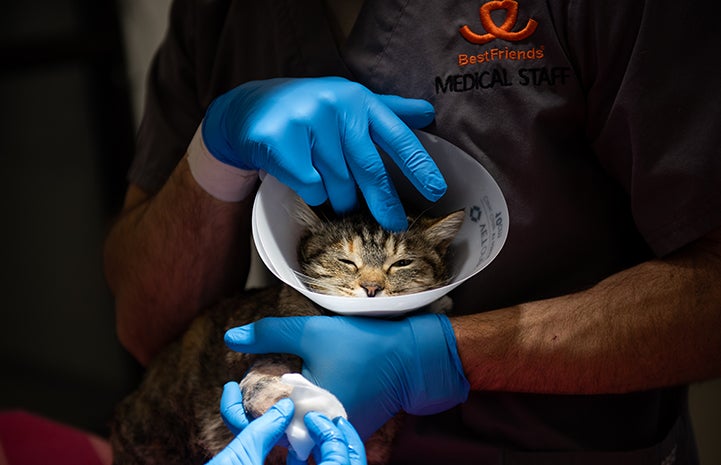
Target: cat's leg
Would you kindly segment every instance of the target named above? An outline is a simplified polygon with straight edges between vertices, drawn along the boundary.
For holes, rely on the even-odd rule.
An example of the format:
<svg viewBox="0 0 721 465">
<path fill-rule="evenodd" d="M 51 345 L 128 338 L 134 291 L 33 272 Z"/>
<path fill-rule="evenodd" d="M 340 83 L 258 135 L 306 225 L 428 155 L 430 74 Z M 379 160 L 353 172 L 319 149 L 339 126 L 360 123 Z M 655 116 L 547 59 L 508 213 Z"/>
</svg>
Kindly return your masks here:
<svg viewBox="0 0 721 465">
<path fill-rule="evenodd" d="M 293 387 L 281 382 L 280 378 L 283 374 L 300 372 L 302 367 L 302 360 L 297 356 L 285 354 L 265 354 L 261 355 L 245 355 L 251 359 L 250 367 L 241 381 L 239 382 L 243 397 L 243 404 L 249 419 L 260 416 L 279 400 L 290 395 Z M 279 293 L 277 307 L 271 316 L 307 316 L 320 315 L 321 311 L 309 300 L 288 286 L 283 286 Z"/>
<path fill-rule="evenodd" d="M 280 378 L 283 374 L 300 372 L 302 367 L 302 360 L 298 357 L 290 355 L 271 354 L 255 356 L 246 354 L 230 353 L 229 358 L 241 357 L 247 362 L 252 358 L 248 371 L 239 383 L 242 391 L 244 408 L 249 419 L 260 416 L 278 400 L 289 396 L 292 389 L 290 385 L 281 382 Z M 404 415 L 400 413 L 389 421 L 366 442 L 368 465 L 381 465 L 388 462 L 391 454 L 393 441 L 403 421 Z M 278 316 L 305 315 L 318 315 L 322 313 L 306 299 L 289 287 L 285 287 L 280 295 L 279 304 L 281 311 Z M 283 448 L 275 448 L 272 455 L 266 463 L 285 463 Z M 442 312 L 452 306 L 451 298 L 445 298 L 441 303 L 438 310 Z"/>
<path fill-rule="evenodd" d="M 226 370 L 239 381 L 243 397 L 243 406 L 249 421 L 261 415 L 281 398 L 289 396 L 291 387 L 280 382 L 280 378 L 284 373 L 298 372 L 303 364 L 298 357 L 287 355 L 256 355 L 228 352 L 226 356 Z M 210 456 L 217 455 L 234 437 L 223 421 L 219 409 L 219 400 L 222 389 L 219 385 L 207 394 L 207 400 L 200 402 L 196 410 L 196 416 L 199 420 L 200 430 L 199 434 L 202 447 Z M 266 465 L 285 464 L 286 449 L 281 447 L 273 449 L 265 463 Z M 242 425 L 234 425 L 240 429 Z"/>
<path fill-rule="evenodd" d="M 240 383 L 243 399 L 243 405 L 249 419 L 257 418 L 280 399 L 289 396 L 293 387 L 280 381 L 284 373 L 300 372 L 302 360 L 296 356 L 273 354 L 258 357 Z M 393 441 L 403 421 L 404 414 L 398 414 L 372 435 L 366 443 L 367 463 L 371 465 L 382 465 L 388 463 L 391 453 Z M 285 452 L 282 448 L 274 450 L 273 456 L 266 463 L 279 464 L 284 463 Z"/>
<path fill-rule="evenodd" d="M 254 362 L 247 374 L 240 383 L 243 399 L 243 406 L 249 419 L 257 418 L 280 399 L 291 395 L 292 386 L 281 381 L 281 376 L 286 373 L 299 372 L 301 367 L 301 359 L 288 355 L 270 355 L 260 357 Z M 368 465 L 383 465 L 389 462 L 393 441 L 402 422 L 403 415 L 399 414 L 393 418 L 368 439 L 365 445 Z M 285 449 L 277 447 L 266 464 L 284 464 Z M 300 444 L 301 449 L 309 446 Z M 289 437 L 292 445 L 294 440 Z"/>
<path fill-rule="evenodd" d="M 289 385 L 281 382 L 281 375 L 288 373 L 299 373 L 303 364 L 299 357 L 285 354 L 269 354 L 257 357 L 244 377 L 239 383 L 243 398 L 243 405 L 249 419 L 257 418 L 264 413 L 279 400 L 289 396 L 293 388 Z"/>
</svg>

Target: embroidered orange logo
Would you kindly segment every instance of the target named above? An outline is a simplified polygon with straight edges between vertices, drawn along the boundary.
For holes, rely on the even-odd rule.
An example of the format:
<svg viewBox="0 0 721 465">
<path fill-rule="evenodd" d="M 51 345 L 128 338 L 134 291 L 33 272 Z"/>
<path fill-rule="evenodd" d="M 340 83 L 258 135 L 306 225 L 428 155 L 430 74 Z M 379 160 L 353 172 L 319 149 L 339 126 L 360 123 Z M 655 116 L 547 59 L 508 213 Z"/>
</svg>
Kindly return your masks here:
<svg viewBox="0 0 721 465">
<path fill-rule="evenodd" d="M 526 25 L 520 31 L 512 32 L 511 30 L 516 24 L 518 13 L 518 3 L 514 0 L 494 0 L 486 3 L 480 7 L 480 20 L 483 27 L 488 33 L 482 34 L 478 34 L 472 31 L 467 24 L 460 28 L 460 34 L 471 43 L 480 45 L 485 44 L 497 38 L 512 41 L 519 41 L 527 38 L 534 33 L 538 24 L 534 19 L 529 19 Z M 505 20 L 500 26 L 496 25 L 491 16 L 491 13 L 497 10 L 506 10 L 506 15 Z"/>
</svg>

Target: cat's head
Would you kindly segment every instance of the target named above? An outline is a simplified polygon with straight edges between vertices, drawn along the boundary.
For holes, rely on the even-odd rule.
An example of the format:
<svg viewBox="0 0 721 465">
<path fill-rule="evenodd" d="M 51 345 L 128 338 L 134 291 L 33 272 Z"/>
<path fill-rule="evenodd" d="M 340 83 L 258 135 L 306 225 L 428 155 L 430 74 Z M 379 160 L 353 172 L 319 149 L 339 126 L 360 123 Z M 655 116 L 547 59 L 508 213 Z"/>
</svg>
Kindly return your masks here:
<svg viewBox="0 0 721 465">
<path fill-rule="evenodd" d="M 408 231 L 394 233 L 383 229 L 369 214 L 358 214 L 345 217 L 323 220 L 308 206 L 300 201 L 294 216 L 305 228 L 298 250 L 298 258 L 301 268 L 303 282 L 311 289 L 320 293 L 332 295 L 366 297 L 402 295 L 440 287 L 448 283 L 451 278 L 447 257 L 449 245 L 460 229 L 464 218 L 464 211 L 460 210 L 440 218 L 419 217 L 410 219 Z"/>
</svg>

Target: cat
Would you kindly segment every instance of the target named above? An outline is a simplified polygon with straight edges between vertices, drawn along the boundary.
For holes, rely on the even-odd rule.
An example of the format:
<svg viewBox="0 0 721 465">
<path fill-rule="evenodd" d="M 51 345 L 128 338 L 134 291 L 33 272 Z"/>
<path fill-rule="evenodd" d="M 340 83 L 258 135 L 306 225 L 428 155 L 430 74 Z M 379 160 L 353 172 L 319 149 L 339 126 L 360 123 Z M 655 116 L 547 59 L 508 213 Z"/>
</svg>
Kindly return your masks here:
<svg viewBox="0 0 721 465">
<path fill-rule="evenodd" d="M 281 374 L 300 372 L 302 362 L 298 357 L 280 354 L 250 355 L 229 351 L 223 341 L 224 332 L 233 327 L 241 326 L 267 316 L 297 316 L 330 314 L 292 288 L 283 284 L 262 289 L 243 292 L 201 312 L 181 338 L 169 346 L 151 362 L 138 389 L 120 402 L 110 423 L 114 465 L 139 464 L 203 464 L 225 447 L 233 437 L 221 418 L 219 404 L 223 385 L 229 380 L 240 380 L 244 406 L 250 416 L 259 416 L 280 398 L 288 395 L 287 387 L 279 382 Z M 305 228 L 298 247 L 301 280 L 311 289 L 320 293 L 371 298 L 404 294 L 440 287 L 451 279 L 448 263 L 448 248 L 464 220 L 464 211 L 460 210 L 439 218 L 421 217 L 410 219 L 408 231 L 395 233 L 383 230 L 368 213 L 323 220 L 307 205 L 299 201 L 293 216 Z M 369 465 L 384 463 L 388 460 L 394 433 L 402 419 L 400 415 L 390 421 L 365 443 Z M 285 448 L 275 447 L 265 463 L 285 463 Z"/>
</svg>

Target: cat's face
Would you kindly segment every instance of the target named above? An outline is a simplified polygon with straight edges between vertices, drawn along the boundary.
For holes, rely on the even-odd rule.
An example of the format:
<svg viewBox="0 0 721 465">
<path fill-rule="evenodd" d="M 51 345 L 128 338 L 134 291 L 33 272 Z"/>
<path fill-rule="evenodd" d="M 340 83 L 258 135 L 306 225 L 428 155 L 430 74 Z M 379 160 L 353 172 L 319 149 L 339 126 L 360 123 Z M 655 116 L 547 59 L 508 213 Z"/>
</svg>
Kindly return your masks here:
<svg viewBox="0 0 721 465">
<path fill-rule="evenodd" d="M 333 295 L 364 297 L 389 296 L 413 293 L 435 288 L 446 284 L 451 277 L 446 262 L 447 248 L 460 228 L 464 217 L 462 210 L 450 214 L 442 218 L 427 218 L 409 219 L 409 230 L 401 233 L 395 233 L 384 230 L 370 216 L 358 215 L 338 219 L 321 221 L 309 207 L 303 205 L 298 207 L 297 218 L 307 228 L 299 246 L 299 260 L 303 274 L 301 278 L 308 287 L 316 292 Z"/>
</svg>

